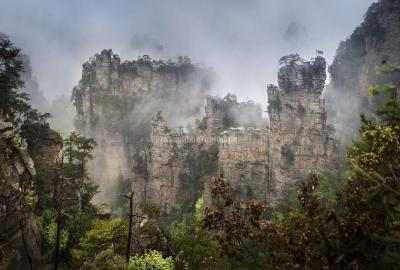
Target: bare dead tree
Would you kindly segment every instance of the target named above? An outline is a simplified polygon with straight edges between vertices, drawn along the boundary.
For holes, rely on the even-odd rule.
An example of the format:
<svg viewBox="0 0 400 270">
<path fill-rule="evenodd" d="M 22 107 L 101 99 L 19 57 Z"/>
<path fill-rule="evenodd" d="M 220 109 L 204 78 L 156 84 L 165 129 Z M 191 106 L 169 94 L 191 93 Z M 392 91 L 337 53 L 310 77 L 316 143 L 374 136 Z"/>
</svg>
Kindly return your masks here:
<svg viewBox="0 0 400 270">
<path fill-rule="evenodd" d="M 132 231 L 133 217 L 133 200 L 134 192 L 132 191 L 128 194 L 124 194 L 120 195 L 123 196 L 129 200 L 130 204 L 130 211 L 128 216 L 129 218 L 129 225 L 128 238 L 126 256 L 126 260 L 128 264 L 129 260 L 131 247 Z"/>
</svg>

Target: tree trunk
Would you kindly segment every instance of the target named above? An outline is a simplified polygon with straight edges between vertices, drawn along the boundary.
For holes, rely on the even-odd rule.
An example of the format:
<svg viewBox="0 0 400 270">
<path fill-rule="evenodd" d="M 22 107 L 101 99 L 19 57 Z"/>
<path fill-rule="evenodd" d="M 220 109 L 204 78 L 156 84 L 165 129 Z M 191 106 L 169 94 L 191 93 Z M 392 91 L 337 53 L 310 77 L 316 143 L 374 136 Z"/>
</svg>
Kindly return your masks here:
<svg viewBox="0 0 400 270">
<path fill-rule="evenodd" d="M 132 232 L 133 214 L 133 194 L 134 196 L 133 190 L 128 198 L 128 196 L 125 196 L 130 200 L 130 204 L 129 221 L 129 225 L 128 238 L 126 256 L 126 260 L 128 264 L 129 262 L 130 253 L 131 247 Z"/>
</svg>

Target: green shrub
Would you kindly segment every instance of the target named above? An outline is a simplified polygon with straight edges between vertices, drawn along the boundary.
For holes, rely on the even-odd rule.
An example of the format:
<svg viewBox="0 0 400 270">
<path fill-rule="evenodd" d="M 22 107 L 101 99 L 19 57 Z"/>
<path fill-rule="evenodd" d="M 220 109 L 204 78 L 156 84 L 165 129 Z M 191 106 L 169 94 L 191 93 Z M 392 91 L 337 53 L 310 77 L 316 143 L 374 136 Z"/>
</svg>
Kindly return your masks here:
<svg viewBox="0 0 400 270">
<path fill-rule="evenodd" d="M 110 249 L 108 249 L 103 251 L 96 255 L 96 256 L 92 262 L 87 262 L 79 269 L 82 270 L 127 270 L 128 268 L 124 258 L 118 254 L 114 254 L 114 252 Z"/>
<path fill-rule="evenodd" d="M 86 262 L 92 261 L 97 254 L 101 251 L 107 250 L 111 247 L 113 247 L 115 253 L 121 255 L 125 255 L 128 235 L 128 226 L 126 221 L 118 220 L 109 221 L 107 220 L 95 220 L 92 229 L 86 232 L 84 236 L 80 239 L 79 246 L 71 251 L 72 256 L 75 264 L 79 266 L 84 264 Z"/>
<path fill-rule="evenodd" d="M 162 253 L 158 251 L 152 250 L 148 251 L 143 255 L 141 256 L 135 256 L 130 258 L 128 268 L 130 270 L 173 270 L 175 269 L 174 264 L 172 257 L 163 258 Z"/>
<path fill-rule="evenodd" d="M 283 145 L 281 148 L 281 154 L 285 163 L 289 165 L 293 165 L 294 161 L 294 154 L 292 150 L 291 150 L 289 145 Z"/>
<path fill-rule="evenodd" d="M 306 112 L 306 110 L 304 106 L 300 103 L 298 105 L 297 111 L 299 116 L 304 116 Z"/>
<path fill-rule="evenodd" d="M 145 214 L 152 218 L 156 218 L 160 217 L 161 211 L 160 206 L 157 205 L 153 203 L 144 201 L 142 201 L 139 203 L 139 207 L 142 211 Z"/>
<path fill-rule="evenodd" d="M 21 149 L 23 147 L 23 143 L 22 138 L 20 132 L 16 132 L 12 138 L 11 140 L 12 144 L 15 148 Z"/>
</svg>

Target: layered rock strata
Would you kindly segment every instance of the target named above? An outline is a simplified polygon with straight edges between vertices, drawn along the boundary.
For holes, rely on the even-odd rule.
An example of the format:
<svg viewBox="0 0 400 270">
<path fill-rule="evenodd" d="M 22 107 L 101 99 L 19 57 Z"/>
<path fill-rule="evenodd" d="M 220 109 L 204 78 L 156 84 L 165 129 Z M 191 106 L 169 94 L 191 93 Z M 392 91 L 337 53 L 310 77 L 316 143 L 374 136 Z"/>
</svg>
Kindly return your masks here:
<svg viewBox="0 0 400 270">
<path fill-rule="evenodd" d="M 269 137 L 266 129 L 242 128 L 230 128 L 220 134 L 218 146 L 219 146 L 218 164 L 220 169 L 220 172 L 228 182 L 234 188 L 235 192 L 239 199 L 247 201 L 253 199 L 261 201 L 271 201 L 273 195 L 273 184 L 269 175 Z"/>
<path fill-rule="evenodd" d="M 327 125 L 326 121 L 327 115 L 324 101 L 321 96 L 326 77 L 326 64 L 324 59 L 319 56 L 312 61 L 306 61 L 297 55 L 290 55 L 281 59 L 282 66 L 279 71 L 278 76 L 279 86 L 269 85 L 267 90 L 269 103 L 268 108 L 270 140 L 269 156 L 271 175 L 278 195 L 286 186 L 294 187 L 295 183 L 302 180 L 312 173 L 318 173 L 328 170 L 334 170 L 336 165 L 336 141 L 333 136 L 334 131 L 332 127 Z"/>
<path fill-rule="evenodd" d="M 135 194 L 135 212 L 142 201 L 157 204 L 163 213 L 168 213 L 183 201 L 188 202 L 187 196 L 198 196 L 198 192 L 189 191 L 194 187 L 198 188 L 214 175 L 223 174 L 242 200 L 257 199 L 275 204 L 286 187 L 292 188 L 310 174 L 335 169 L 336 163 L 335 152 L 336 142 L 333 138 L 333 129 L 326 124 L 326 116 L 325 103 L 321 96 L 326 78 L 326 64 L 324 59 L 320 56 L 308 62 L 297 55 L 289 55 L 281 59 L 281 67 L 278 74 L 278 86 L 269 85 L 267 90 L 269 103 L 268 108 L 268 126 L 262 116 L 262 111 L 260 106 L 250 101 L 238 102 L 235 95 L 229 94 L 225 98 L 207 97 L 202 94 L 196 95 L 206 102 L 203 120 L 196 120 L 196 128 L 170 128 L 176 126 L 176 118 L 170 116 L 181 112 L 181 117 L 190 120 L 192 115 L 184 105 L 181 109 L 179 100 L 185 99 L 197 103 L 189 105 L 197 110 L 201 102 L 190 100 L 194 93 L 204 93 L 201 87 L 192 80 L 188 74 L 184 76 L 175 69 L 174 75 L 159 68 L 155 63 L 144 62 L 140 60 L 121 64 L 119 58 L 110 51 L 105 51 L 83 66 L 83 76 L 79 86 L 75 91 L 80 128 L 95 137 L 99 144 L 97 151 L 102 151 L 92 166 L 110 182 L 122 171 L 132 181 Z M 150 122 L 149 129 L 139 136 L 130 130 L 117 125 L 127 119 L 119 117 L 121 112 L 128 114 L 142 111 L 153 114 L 152 121 L 143 119 L 144 127 Z M 163 110 L 162 115 L 155 107 L 148 107 L 147 103 L 152 101 L 145 97 L 161 97 L 157 93 L 169 93 L 171 97 L 165 97 L 157 108 Z M 118 116 L 111 122 L 109 107 L 116 96 L 120 107 L 115 107 L 114 115 Z M 213 174 L 201 167 L 201 163 L 217 168 Z M 137 100 L 132 103 L 121 103 L 120 96 L 125 100 Z M 177 99 L 173 106 L 160 105 Z M 139 120 L 137 116 L 131 124 L 136 128 Z M 206 152 L 216 148 L 218 152 Z"/>
</svg>

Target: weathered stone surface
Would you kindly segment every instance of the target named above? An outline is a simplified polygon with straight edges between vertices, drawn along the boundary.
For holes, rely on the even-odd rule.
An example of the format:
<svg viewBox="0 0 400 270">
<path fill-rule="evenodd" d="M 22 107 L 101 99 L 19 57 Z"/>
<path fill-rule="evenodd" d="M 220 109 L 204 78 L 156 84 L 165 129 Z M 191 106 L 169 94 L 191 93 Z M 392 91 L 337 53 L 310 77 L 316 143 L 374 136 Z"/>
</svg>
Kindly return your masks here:
<svg viewBox="0 0 400 270">
<path fill-rule="evenodd" d="M 247 200 L 256 199 L 260 201 L 270 201 L 273 189 L 269 172 L 270 169 L 268 160 L 269 156 L 269 135 L 267 129 L 239 128 L 231 128 L 221 133 L 219 140 L 219 161 L 220 173 L 223 174 L 226 180 L 234 189 L 237 195 L 240 199 Z"/>
<path fill-rule="evenodd" d="M 181 188 L 181 176 L 190 173 L 188 164 L 185 162 L 188 155 L 196 155 L 196 146 L 194 138 L 182 131 L 174 130 L 170 130 L 159 112 L 153 118 L 153 129 L 150 137 L 151 147 L 147 164 L 149 174 L 148 179 L 144 180 L 140 175 L 134 177 L 133 187 L 136 192 L 136 205 L 141 201 L 148 201 L 160 206 L 163 212 L 168 212 L 177 203 L 182 191 Z"/>
<path fill-rule="evenodd" d="M 250 118 L 243 117 L 241 123 L 248 126 L 262 121 L 260 107 L 251 102 L 238 103 L 234 95 L 228 95 L 223 99 L 208 97 L 205 109 L 206 113 L 203 122 L 207 124 L 189 133 L 183 129 L 170 129 L 159 111 L 153 118 L 152 132 L 150 138 L 151 147 L 148 154 L 147 165 L 149 175 L 146 180 L 138 174 L 134 174 L 133 187 L 136 192 L 136 205 L 141 201 L 148 201 L 160 206 L 162 211 L 167 213 L 188 194 L 181 180 L 184 175 L 192 175 L 194 172 L 189 160 L 196 160 L 201 150 L 208 150 L 211 145 L 216 145 L 221 149 L 220 159 L 217 165 L 220 166 L 221 173 L 225 173 L 232 177 L 232 183 L 237 185 L 237 191 L 246 194 L 254 192 L 259 199 L 266 200 L 266 186 L 253 184 L 260 182 L 267 183 L 267 131 L 253 128 L 243 129 L 230 129 L 220 135 L 226 126 L 238 125 L 239 121 L 234 121 L 238 119 L 235 114 L 241 112 L 248 115 L 255 115 Z M 206 179 L 196 179 L 196 181 L 202 182 Z M 227 118 L 231 118 L 228 123 Z"/>
<path fill-rule="evenodd" d="M 296 55 L 285 58 L 285 66 L 281 68 L 278 75 L 280 87 L 269 85 L 267 90 L 269 103 L 268 108 L 270 139 L 269 158 L 272 177 L 276 189 L 277 199 L 284 186 L 294 187 L 296 182 L 304 180 L 309 174 L 334 169 L 336 165 L 336 142 L 332 136 L 333 129 L 326 124 L 326 114 L 324 101 L 321 96 L 325 80 L 325 61 L 321 56 L 312 61 L 305 61 Z"/>
<path fill-rule="evenodd" d="M 381 0 L 376 3 L 372 4 L 365 15 L 364 22 L 358 27 L 354 31 L 349 38 L 340 43 L 337 53 L 329 69 L 332 79 L 331 83 L 324 92 L 324 96 L 327 104 L 327 110 L 329 114 L 328 121 L 335 125 L 336 132 L 344 146 L 348 145 L 351 141 L 357 135 L 360 124 L 360 113 L 373 113 L 382 103 L 383 99 L 380 97 L 373 97 L 368 94 L 368 88 L 375 85 L 386 82 L 400 83 L 400 77 L 398 73 L 390 76 L 385 76 L 378 74 L 378 67 L 385 61 L 396 64 L 400 64 L 400 54 L 399 50 L 400 44 L 400 0 Z"/>
<path fill-rule="evenodd" d="M 132 250 L 133 254 L 140 254 L 148 250 L 156 250 L 160 251 L 164 254 L 171 254 L 170 246 L 166 237 L 157 219 L 146 217 L 148 216 L 143 216 L 135 219 L 135 225 L 133 229 L 132 240 Z"/>
<path fill-rule="evenodd" d="M 326 63 L 324 59 L 320 56 L 316 57 L 313 62 L 306 61 L 296 54 L 292 54 L 281 58 L 280 61 L 281 67 L 278 74 L 278 78 L 279 88 L 285 90 L 285 92 L 299 91 L 308 92 L 315 92 L 320 93 L 323 89 L 325 84 L 326 76 Z"/>
<path fill-rule="evenodd" d="M 3 136 L 2 132 L 9 132 L 12 128 L 12 124 L 4 122 L 0 120 L 0 126 L 8 128 L 0 130 L 0 249 L 3 251 L 12 255 L 11 269 L 30 269 L 30 265 L 29 260 L 32 263 L 33 269 L 38 269 L 40 257 L 40 236 L 35 222 L 33 217 L 32 208 L 33 206 L 26 203 L 23 197 L 30 190 L 34 189 L 35 168 L 32 160 L 23 146 L 14 146 L 12 142 L 12 138 L 15 134 L 13 130 L 12 136 Z"/>
<path fill-rule="evenodd" d="M 54 168 L 56 164 L 58 156 L 62 148 L 62 139 L 59 133 L 51 129 L 48 124 L 41 124 L 22 125 L 22 135 L 25 139 L 28 145 L 28 149 L 30 154 L 36 165 L 36 166 L 43 165 Z"/>
<path fill-rule="evenodd" d="M 225 98 L 206 97 L 200 86 L 177 71 L 173 74 L 147 59 L 130 62 L 120 63 L 119 57 L 108 51 L 104 51 L 89 62 L 84 64 L 81 83 L 75 92 L 80 132 L 96 137 L 98 146 L 95 154 L 97 158 L 91 165 L 93 169 L 91 173 L 95 179 L 104 179 L 109 182 L 120 174 L 125 178 L 131 179 L 135 196 L 135 211 L 139 211 L 138 206 L 142 200 L 158 205 L 163 213 L 169 213 L 188 193 L 183 183 L 183 178 L 194 174 L 189 161 L 196 159 L 201 151 L 207 150 L 211 145 L 217 145 L 220 150 L 217 161 L 218 173 L 224 174 L 226 179 L 232 186 L 243 200 L 256 199 L 269 202 L 273 204 L 280 198 L 282 190 L 287 186 L 293 187 L 297 181 L 304 180 L 309 174 L 331 169 L 335 167 L 335 141 L 332 136 L 333 130 L 326 123 L 326 114 L 324 101 L 321 97 L 326 78 L 326 62 L 320 55 L 311 61 L 307 61 L 296 55 L 290 55 L 282 58 L 278 77 L 279 87 L 268 85 L 268 107 L 269 127 L 263 120 L 261 107 L 251 101 L 238 102 L 235 95 L 229 94 Z M 130 103 L 120 103 L 117 112 L 147 114 L 152 111 L 152 123 L 149 130 L 144 130 L 140 136 L 115 125 L 126 120 L 117 118 L 112 121 L 109 115 L 107 99 L 118 97 L 128 100 L 132 98 L 153 97 L 154 93 L 168 93 L 157 107 L 151 107 L 152 99 L 144 99 L 142 103 L 133 103 L 134 111 L 130 107 Z M 169 119 L 171 115 L 180 114 L 180 118 L 191 119 L 187 105 L 180 106 L 180 102 L 175 103 L 174 99 L 190 100 L 190 105 L 197 111 L 202 101 L 206 101 L 204 119 L 196 122 L 197 128 L 191 130 L 183 128 L 170 128 L 164 118 Z M 162 110 L 169 108 L 161 114 L 151 110 Z M 193 93 L 200 93 L 193 102 Z M 203 181 L 207 184 L 206 179 L 198 179 L 194 181 Z M 140 119 L 146 123 L 150 120 Z M 142 144 L 148 145 L 141 149 Z M 135 126 L 137 122 L 130 122 Z"/>
<path fill-rule="evenodd" d="M 77 112 L 76 123 L 77 131 L 86 136 L 94 137 L 98 145 L 93 153 L 97 158 L 89 163 L 89 171 L 94 180 L 99 184 L 101 190 L 113 193 L 113 182 L 119 174 L 125 179 L 131 179 L 136 176 L 132 176 L 132 156 L 137 152 L 137 143 L 143 139 L 148 138 L 151 132 L 151 118 L 157 111 L 162 110 L 164 115 L 174 126 L 183 125 L 188 120 L 199 116 L 206 93 L 209 89 L 212 79 L 212 74 L 209 70 L 193 65 L 187 58 L 182 58 L 175 62 L 152 61 L 148 56 L 144 56 L 135 61 L 126 61 L 121 63 L 120 58 L 110 50 L 104 50 L 83 65 L 82 78 L 74 91 Z M 99 202 L 109 201 L 109 198 L 99 198 Z"/>
<path fill-rule="evenodd" d="M 29 173 L 31 177 L 35 177 L 36 175 L 36 170 L 34 162 L 25 149 L 20 148 L 16 148 L 16 150 L 19 154 L 18 156 L 19 158 L 23 163 L 25 167 Z"/>
</svg>

